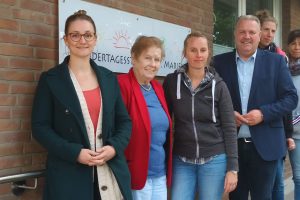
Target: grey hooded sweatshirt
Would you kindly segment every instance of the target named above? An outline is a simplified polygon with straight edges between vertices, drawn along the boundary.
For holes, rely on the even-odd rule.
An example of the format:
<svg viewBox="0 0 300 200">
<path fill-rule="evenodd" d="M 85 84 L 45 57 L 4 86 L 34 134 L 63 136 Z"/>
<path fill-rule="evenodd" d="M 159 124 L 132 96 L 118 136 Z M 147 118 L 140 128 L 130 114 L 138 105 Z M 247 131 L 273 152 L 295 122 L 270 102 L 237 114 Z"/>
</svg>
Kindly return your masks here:
<svg viewBox="0 0 300 200">
<path fill-rule="evenodd" d="M 173 113 L 175 126 L 173 153 L 178 156 L 185 157 L 191 159 L 208 158 L 217 155 L 225 153 L 227 157 L 227 171 L 238 171 L 237 133 L 232 102 L 229 92 L 225 83 L 216 72 L 206 69 L 206 75 L 204 79 L 194 91 L 191 87 L 191 82 L 186 73 L 187 67 L 187 63 L 173 73 L 168 75 L 165 79 L 163 85 L 168 106 L 171 116 Z"/>
</svg>

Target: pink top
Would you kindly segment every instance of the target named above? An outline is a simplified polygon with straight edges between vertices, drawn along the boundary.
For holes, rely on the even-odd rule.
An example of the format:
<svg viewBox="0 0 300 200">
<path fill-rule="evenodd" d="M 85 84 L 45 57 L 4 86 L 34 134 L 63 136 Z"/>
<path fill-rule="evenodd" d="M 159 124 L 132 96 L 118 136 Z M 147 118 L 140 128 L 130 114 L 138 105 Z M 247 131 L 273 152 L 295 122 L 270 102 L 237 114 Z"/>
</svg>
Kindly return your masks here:
<svg viewBox="0 0 300 200">
<path fill-rule="evenodd" d="M 101 101 L 101 92 L 99 87 L 96 88 L 91 90 L 89 90 L 83 91 L 84 96 L 88 107 L 89 112 L 94 128 L 94 133 L 96 133 L 97 126 L 98 122 L 99 114 L 102 102 Z"/>
</svg>

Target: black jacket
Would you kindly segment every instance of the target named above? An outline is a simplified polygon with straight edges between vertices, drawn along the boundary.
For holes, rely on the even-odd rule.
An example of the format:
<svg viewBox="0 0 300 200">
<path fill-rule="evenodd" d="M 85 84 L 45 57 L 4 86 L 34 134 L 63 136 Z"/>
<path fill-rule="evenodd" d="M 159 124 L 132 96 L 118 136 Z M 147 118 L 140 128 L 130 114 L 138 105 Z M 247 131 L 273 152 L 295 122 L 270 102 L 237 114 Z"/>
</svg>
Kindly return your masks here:
<svg viewBox="0 0 300 200">
<path fill-rule="evenodd" d="M 166 77 L 163 85 L 167 102 L 169 107 L 170 113 L 174 115 L 175 128 L 173 154 L 190 158 L 205 158 L 224 153 L 227 155 L 227 170 L 238 170 L 237 140 L 236 127 L 234 119 L 234 112 L 230 95 L 225 83 L 216 73 L 207 71 L 210 75 L 200 87 L 193 91 L 191 91 L 184 79 L 186 65 Z M 181 84 L 176 84 L 178 80 Z"/>
</svg>

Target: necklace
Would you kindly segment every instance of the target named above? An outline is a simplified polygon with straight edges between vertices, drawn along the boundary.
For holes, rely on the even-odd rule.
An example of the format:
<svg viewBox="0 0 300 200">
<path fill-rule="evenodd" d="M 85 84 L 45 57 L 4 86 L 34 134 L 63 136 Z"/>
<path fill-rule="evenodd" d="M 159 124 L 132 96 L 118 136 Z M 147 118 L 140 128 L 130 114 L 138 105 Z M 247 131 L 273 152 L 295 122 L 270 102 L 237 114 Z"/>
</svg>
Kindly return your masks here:
<svg viewBox="0 0 300 200">
<path fill-rule="evenodd" d="M 146 84 L 148 85 L 144 84 L 145 85 L 141 84 L 140 85 L 144 90 L 149 92 L 152 88 L 151 84 Z"/>
</svg>

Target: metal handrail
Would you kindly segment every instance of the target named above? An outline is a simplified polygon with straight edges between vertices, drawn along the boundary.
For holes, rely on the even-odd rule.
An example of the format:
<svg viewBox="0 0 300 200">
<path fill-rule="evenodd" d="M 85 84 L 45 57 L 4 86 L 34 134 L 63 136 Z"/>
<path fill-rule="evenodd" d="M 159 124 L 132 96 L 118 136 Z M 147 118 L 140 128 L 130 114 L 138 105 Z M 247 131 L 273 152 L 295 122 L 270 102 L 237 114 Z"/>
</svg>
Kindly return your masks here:
<svg viewBox="0 0 300 200">
<path fill-rule="evenodd" d="M 41 171 L 36 171 L 24 173 L 20 174 L 10 175 L 2 177 L 0 177 L 0 184 L 8 183 L 13 182 L 23 181 L 27 179 L 34 178 L 38 178 L 44 176 L 45 172 L 45 170 L 39 170 Z"/>
<path fill-rule="evenodd" d="M 12 193 L 17 196 L 22 195 L 25 190 L 26 189 L 30 189 L 32 190 L 37 188 L 37 178 L 42 177 L 45 175 L 45 170 L 40 170 L 38 171 L 34 171 L 20 174 L 10 175 L 2 177 L 0 177 L 0 184 L 8 183 L 12 183 Z M 27 179 L 31 179 L 34 178 L 34 184 L 35 185 L 31 186 L 26 185 L 26 181 Z"/>
</svg>

